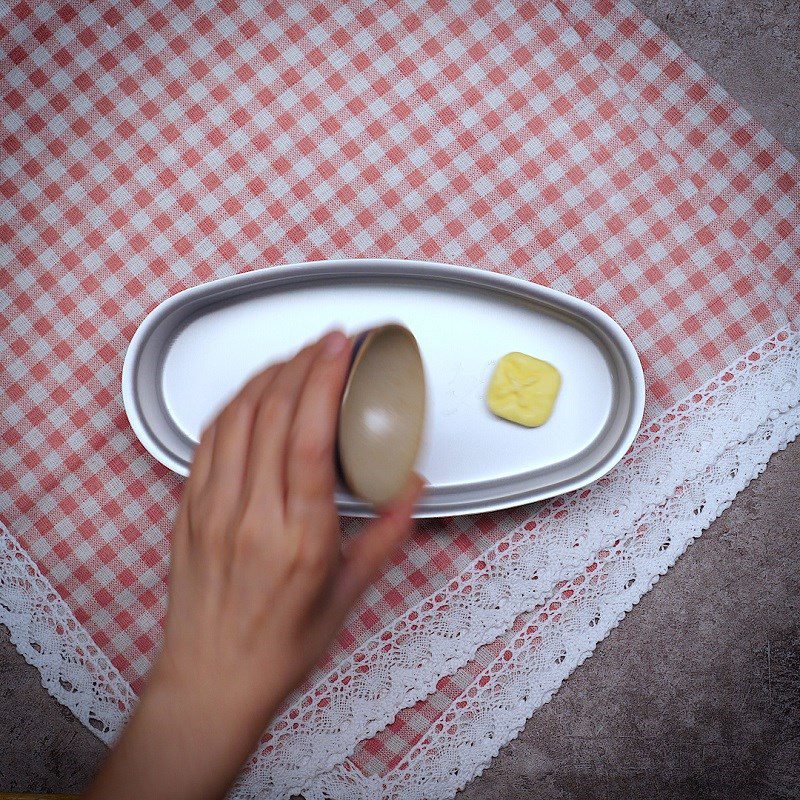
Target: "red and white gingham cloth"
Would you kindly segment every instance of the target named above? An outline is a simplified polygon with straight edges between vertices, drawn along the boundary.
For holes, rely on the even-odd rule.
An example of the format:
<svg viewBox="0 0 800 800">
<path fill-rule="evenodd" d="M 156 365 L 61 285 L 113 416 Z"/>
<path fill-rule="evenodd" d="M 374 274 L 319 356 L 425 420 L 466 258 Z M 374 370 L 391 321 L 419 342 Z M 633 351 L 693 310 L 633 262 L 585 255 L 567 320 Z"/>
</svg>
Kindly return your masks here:
<svg viewBox="0 0 800 800">
<path fill-rule="evenodd" d="M 0 20 L 0 334 L 2 341 L 0 508 L 3 519 L 102 650 L 136 690 L 152 662 L 166 605 L 167 535 L 182 484 L 142 450 L 126 421 L 119 378 L 127 344 L 144 315 L 167 296 L 202 281 L 273 264 L 330 258 L 387 256 L 461 263 L 521 276 L 585 298 L 622 323 L 641 356 L 648 386 L 647 418 L 659 413 L 798 315 L 800 249 L 797 162 L 627 3 L 420 3 L 262 4 L 163 2 L 30 4 L 24 1 L 2 8 Z M 427 524 L 376 585 L 329 657 L 332 663 L 460 572 L 525 511 Z M 412 725 L 404 741 L 411 742 L 421 729 Z"/>
</svg>

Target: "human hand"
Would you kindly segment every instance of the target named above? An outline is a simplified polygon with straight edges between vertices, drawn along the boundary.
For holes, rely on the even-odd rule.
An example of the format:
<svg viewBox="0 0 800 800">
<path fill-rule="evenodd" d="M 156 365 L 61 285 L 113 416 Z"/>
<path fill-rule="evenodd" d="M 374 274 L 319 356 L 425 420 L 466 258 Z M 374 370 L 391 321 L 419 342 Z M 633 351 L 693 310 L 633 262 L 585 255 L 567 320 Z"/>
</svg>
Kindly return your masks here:
<svg viewBox="0 0 800 800">
<path fill-rule="evenodd" d="M 222 794 L 280 703 L 318 660 L 361 593 L 410 529 L 410 516 L 423 484 L 415 476 L 404 493 L 342 551 L 339 520 L 334 503 L 334 452 L 338 410 L 350 358 L 351 341 L 335 331 L 289 360 L 257 375 L 233 399 L 204 434 L 197 449 L 173 533 L 169 607 L 163 648 L 133 721 L 95 786 L 113 786 L 115 798 L 124 782 L 131 796 L 210 797 Z M 141 762 L 152 777 L 154 764 L 163 764 L 158 782 L 144 786 L 131 780 L 131 766 Z M 119 780 L 103 785 L 106 772 Z"/>
</svg>

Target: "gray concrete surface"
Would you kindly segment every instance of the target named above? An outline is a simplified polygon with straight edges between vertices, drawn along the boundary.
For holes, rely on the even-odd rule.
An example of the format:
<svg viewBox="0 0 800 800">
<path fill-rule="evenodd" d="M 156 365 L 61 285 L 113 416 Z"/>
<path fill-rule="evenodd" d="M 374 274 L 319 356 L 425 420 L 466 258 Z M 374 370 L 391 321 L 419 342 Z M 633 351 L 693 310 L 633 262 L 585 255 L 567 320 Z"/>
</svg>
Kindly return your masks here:
<svg viewBox="0 0 800 800">
<path fill-rule="evenodd" d="M 539 800 L 628 798 L 726 800 L 800 797 L 800 604 L 798 598 L 800 444 L 774 456 L 763 476 L 748 488 L 691 548 L 546 706 L 534 715 L 519 738 L 504 749 L 486 772 L 459 795 L 460 800 L 535 797 Z M 795 153 L 800 149 L 800 7 L 797 0 L 639 0 L 639 5 Z M 90 778 L 103 755 L 103 746 L 41 688 L 37 672 L 23 661 L 0 631 L 0 791 L 78 791 Z"/>
</svg>

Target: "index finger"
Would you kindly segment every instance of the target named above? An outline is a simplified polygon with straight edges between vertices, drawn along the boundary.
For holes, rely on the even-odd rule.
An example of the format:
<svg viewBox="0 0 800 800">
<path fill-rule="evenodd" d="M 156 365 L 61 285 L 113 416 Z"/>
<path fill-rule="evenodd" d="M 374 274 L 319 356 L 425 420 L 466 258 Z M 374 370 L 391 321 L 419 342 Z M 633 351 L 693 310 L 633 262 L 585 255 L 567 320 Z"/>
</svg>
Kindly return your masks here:
<svg viewBox="0 0 800 800">
<path fill-rule="evenodd" d="M 292 426 L 286 464 L 287 512 L 301 517 L 319 510 L 330 510 L 335 482 L 334 455 L 340 400 L 347 375 L 352 343 L 342 332 L 334 332 L 325 343 L 309 372 L 299 400 Z"/>
</svg>

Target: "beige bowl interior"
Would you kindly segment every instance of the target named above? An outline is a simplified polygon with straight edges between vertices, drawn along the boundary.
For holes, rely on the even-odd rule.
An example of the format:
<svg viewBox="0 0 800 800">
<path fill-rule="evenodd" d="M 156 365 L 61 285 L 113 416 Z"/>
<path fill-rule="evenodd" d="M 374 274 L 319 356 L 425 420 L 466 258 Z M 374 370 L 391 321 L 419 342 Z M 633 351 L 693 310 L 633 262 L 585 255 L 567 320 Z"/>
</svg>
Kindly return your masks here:
<svg viewBox="0 0 800 800">
<path fill-rule="evenodd" d="M 412 333 L 401 325 L 391 324 L 369 331 L 355 357 L 343 396 L 338 433 L 339 457 L 344 480 L 353 493 L 379 507 L 396 497 L 404 488 L 413 470 L 419 451 L 425 415 L 425 382 L 423 365 L 418 345 Z"/>
</svg>

